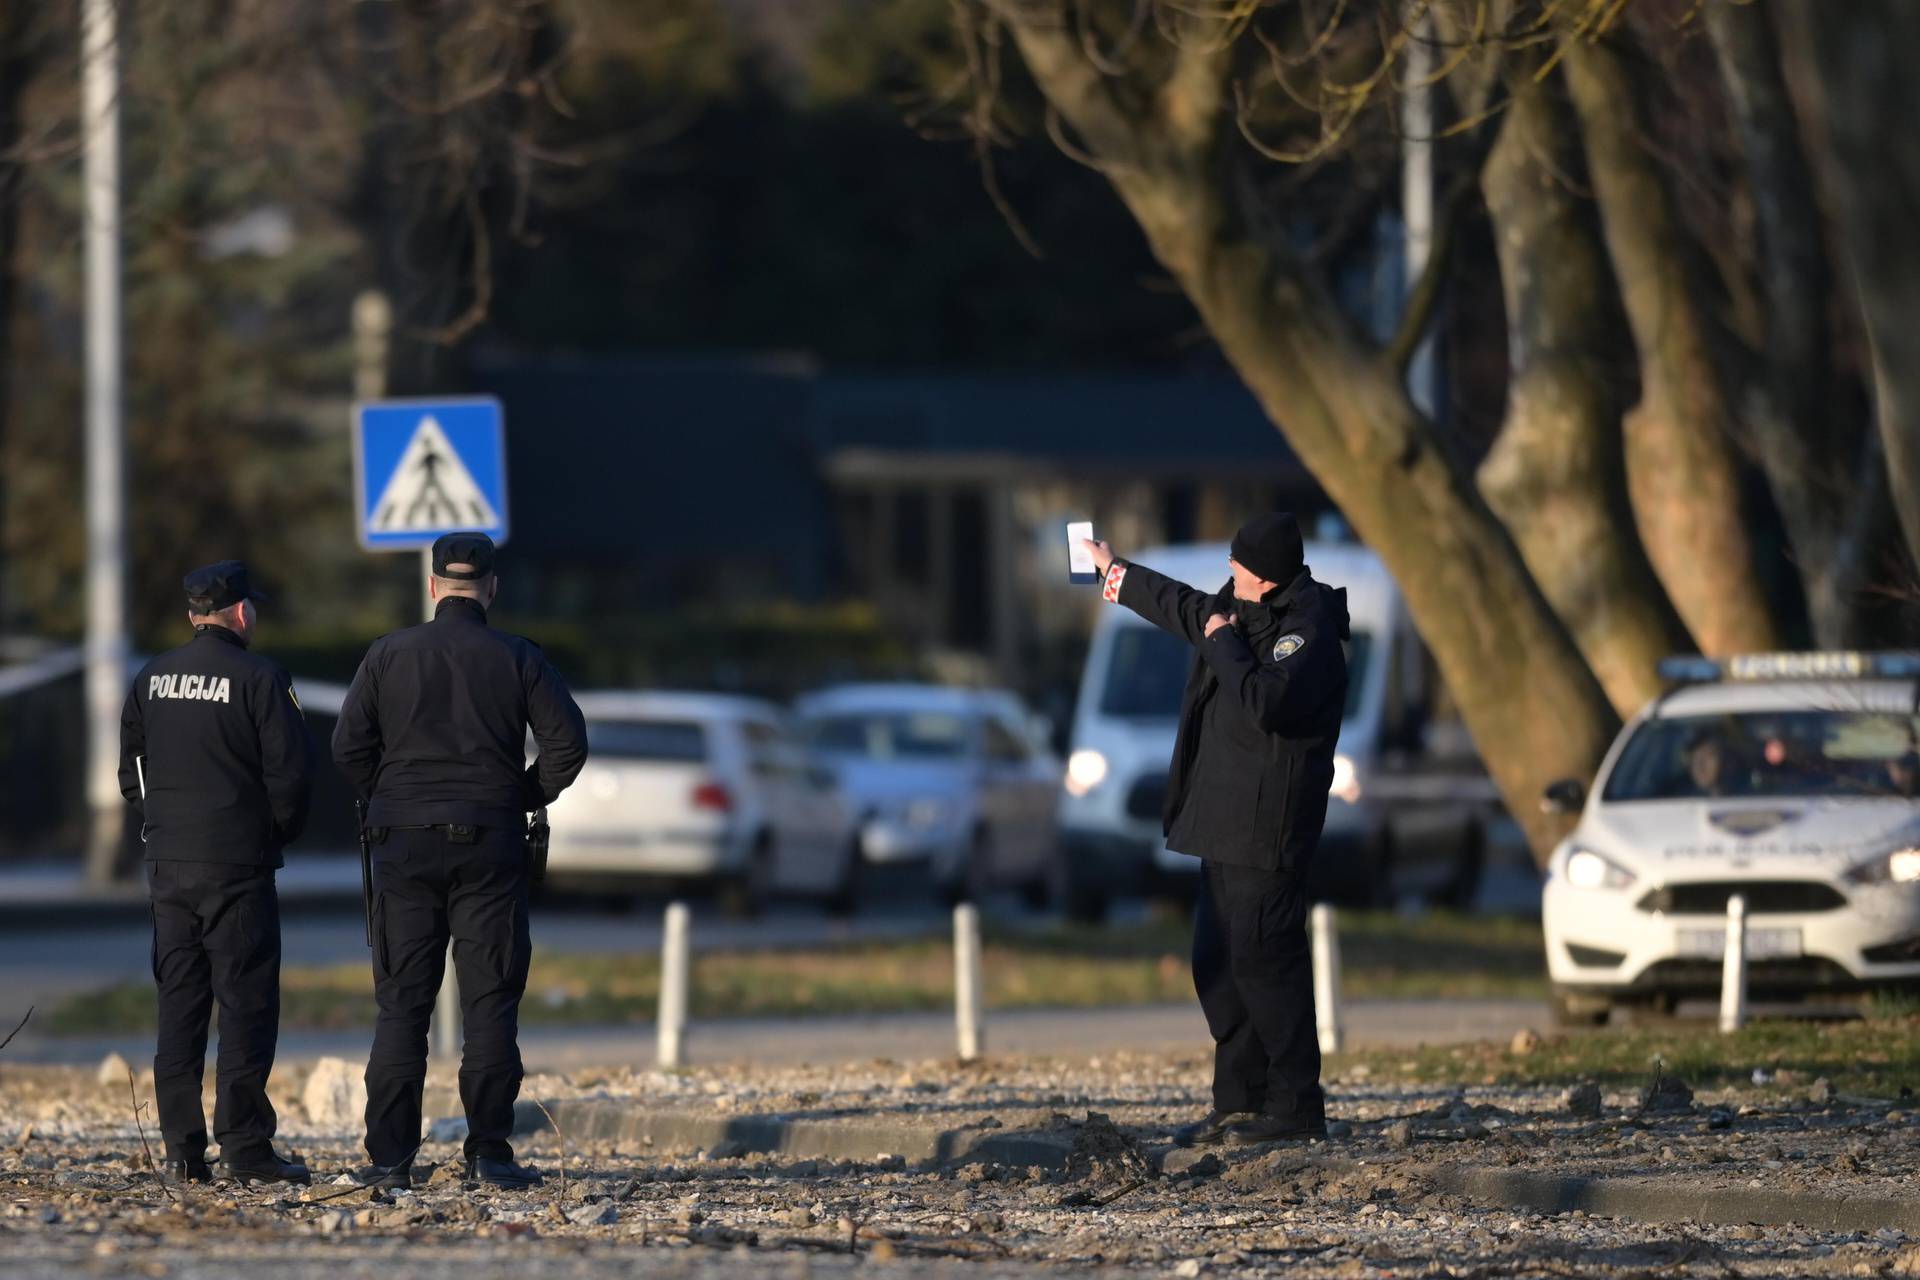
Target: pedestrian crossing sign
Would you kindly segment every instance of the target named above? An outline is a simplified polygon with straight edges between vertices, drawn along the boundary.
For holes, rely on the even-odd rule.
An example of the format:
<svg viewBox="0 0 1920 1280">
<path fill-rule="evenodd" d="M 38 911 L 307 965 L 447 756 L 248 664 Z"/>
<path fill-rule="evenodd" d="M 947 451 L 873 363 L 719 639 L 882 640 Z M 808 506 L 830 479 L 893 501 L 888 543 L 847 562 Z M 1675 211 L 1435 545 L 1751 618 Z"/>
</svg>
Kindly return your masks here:
<svg viewBox="0 0 1920 1280">
<path fill-rule="evenodd" d="M 356 520 L 360 544 L 371 550 L 401 550 L 425 548 L 445 532 L 481 532 L 504 544 L 508 532 L 504 416 L 500 402 L 492 397 L 465 398 L 393 400 L 356 405 L 354 440 Z"/>
</svg>

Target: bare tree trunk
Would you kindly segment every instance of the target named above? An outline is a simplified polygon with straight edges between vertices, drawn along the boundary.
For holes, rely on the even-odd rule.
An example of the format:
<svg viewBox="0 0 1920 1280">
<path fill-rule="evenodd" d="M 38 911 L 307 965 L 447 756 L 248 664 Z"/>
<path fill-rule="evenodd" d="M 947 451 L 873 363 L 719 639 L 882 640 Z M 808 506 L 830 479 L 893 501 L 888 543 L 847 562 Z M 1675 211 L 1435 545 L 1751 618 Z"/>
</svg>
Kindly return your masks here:
<svg viewBox="0 0 1920 1280">
<path fill-rule="evenodd" d="M 1619 724 L 1606 696 L 1530 575 L 1511 539 L 1410 401 L 1393 362 L 1357 337 L 1333 303 L 1309 283 L 1268 226 L 1224 137 L 1233 132 L 1225 103 L 1228 53 L 1203 38 L 1179 44 L 1165 78 L 1106 77 L 1092 64 L 1058 11 L 1007 2 L 998 6 L 1036 83 L 1098 162 L 1147 235 L 1156 255 L 1181 284 L 1229 359 L 1309 468 L 1393 573 L 1513 814 L 1543 860 L 1564 825 L 1538 811 L 1539 790 L 1557 777 L 1590 777 Z"/>
<path fill-rule="evenodd" d="M 1920 45 L 1920 8 L 1906 0 L 1850 0 L 1847 5 L 1814 4 L 1807 0 L 1778 0 L 1792 56 L 1803 59 L 1810 48 L 1813 73 L 1799 77 L 1811 133 L 1824 142 L 1823 180 L 1836 216 L 1871 353 L 1874 407 L 1893 502 L 1911 561 L 1920 565 L 1920 323 L 1916 323 L 1916 299 L 1920 299 L 1920 255 L 1912 243 L 1920 220 L 1920 149 L 1908 144 L 1902 131 L 1920 110 L 1920 83 L 1911 70 L 1911 52 Z M 1879 583 L 1909 589 L 1912 583 Z"/>
<path fill-rule="evenodd" d="M 30 0 L 0 0 L 0 464 L 5 460 L 14 392 L 13 329 L 17 294 L 15 259 L 19 233 L 24 164 L 18 152 L 22 138 L 21 103 L 34 59 L 27 45 L 31 6 Z M 9 479 L 4 465 L 0 465 L 0 545 L 4 544 Z M 0 628 L 5 626 L 7 579 L 0 573 Z"/>
<path fill-rule="evenodd" d="M 1717 654 L 1771 648 L 1778 638 L 1755 571 L 1755 558 L 1742 508 L 1740 479 L 1730 431 L 1732 415 L 1712 358 L 1709 324 L 1691 280 L 1691 257 L 1658 167 L 1643 145 L 1635 85 L 1611 43 L 1569 36 L 1564 72 L 1580 122 L 1606 239 L 1639 358 L 1643 397 L 1626 418 L 1625 451 L 1629 493 L 1647 553 L 1702 651 Z"/>
<path fill-rule="evenodd" d="M 1866 541 L 1847 536 L 1851 514 L 1885 502 L 1884 480 L 1872 476 L 1864 493 L 1856 488 L 1865 432 L 1836 393 L 1829 308 L 1833 285 L 1815 190 L 1785 80 L 1772 15 L 1759 4 L 1714 0 L 1703 11 L 1738 130 L 1760 232 L 1760 274 L 1766 309 L 1763 354 L 1743 352 L 1743 411 L 1798 563 L 1816 641 L 1832 649 L 1859 642 Z"/>
<path fill-rule="evenodd" d="M 1620 435 L 1620 378 L 1609 365 L 1630 359 L 1619 313 L 1601 302 L 1616 295 L 1589 206 L 1569 188 L 1565 174 L 1579 170 L 1573 123 L 1549 89 L 1523 73 L 1481 180 L 1500 263 L 1508 327 L 1510 373 L 1506 422 L 1479 470 L 1480 489 L 1515 537 L 1530 569 L 1619 712 L 1628 716 L 1660 691 L 1656 663 L 1690 643 L 1640 543 L 1626 495 Z"/>
</svg>

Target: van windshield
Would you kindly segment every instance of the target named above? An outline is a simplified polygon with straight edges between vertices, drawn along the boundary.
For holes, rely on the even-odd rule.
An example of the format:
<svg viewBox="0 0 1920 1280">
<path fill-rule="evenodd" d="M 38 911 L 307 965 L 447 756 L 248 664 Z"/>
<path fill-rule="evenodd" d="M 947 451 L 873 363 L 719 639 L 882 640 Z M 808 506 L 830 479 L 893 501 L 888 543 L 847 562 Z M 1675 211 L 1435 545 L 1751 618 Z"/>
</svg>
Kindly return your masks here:
<svg viewBox="0 0 1920 1280">
<path fill-rule="evenodd" d="M 1747 797 L 1910 798 L 1920 793 L 1920 761 L 1915 744 L 1920 738 L 1920 721 L 1908 714 L 1837 710 L 1801 710 L 1733 713 L 1711 716 L 1664 718 L 1643 723 L 1628 742 L 1604 787 L 1604 801 L 1627 801 Z"/>
<path fill-rule="evenodd" d="M 1151 625 L 1122 625 L 1114 634 L 1100 705 L 1101 714 L 1118 718 L 1149 719 L 1177 719 L 1193 651 L 1185 641 Z M 1351 717 L 1361 702 L 1369 671 L 1370 633 L 1355 630 L 1348 645 L 1349 680 L 1344 716 Z"/>
</svg>

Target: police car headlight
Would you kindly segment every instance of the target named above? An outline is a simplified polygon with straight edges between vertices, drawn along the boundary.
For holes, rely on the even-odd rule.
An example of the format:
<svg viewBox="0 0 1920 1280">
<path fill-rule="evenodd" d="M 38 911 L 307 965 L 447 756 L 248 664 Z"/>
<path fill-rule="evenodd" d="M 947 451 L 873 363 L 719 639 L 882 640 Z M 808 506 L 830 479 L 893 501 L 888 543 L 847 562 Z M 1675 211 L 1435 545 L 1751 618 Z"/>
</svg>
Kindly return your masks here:
<svg viewBox="0 0 1920 1280">
<path fill-rule="evenodd" d="M 1906 847 L 1871 859 L 1847 872 L 1847 879 L 1857 884 L 1906 884 L 1920 882 L 1920 847 Z"/>
<path fill-rule="evenodd" d="M 1592 850 L 1577 848 L 1570 852 L 1565 863 L 1564 874 L 1569 885 L 1580 889 L 1624 888 L 1633 883 L 1635 876 L 1624 868 Z"/>
<path fill-rule="evenodd" d="M 1336 754 L 1332 762 L 1333 771 L 1330 793 L 1349 804 L 1356 804 L 1361 797 L 1362 790 L 1356 764 L 1351 758 L 1343 754 Z"/>
<path fill-rule="evenodd" d="M 1105 781 L 1109 773 L 1108 759 L 1098 750 L 1084 748 L 1072 752 L 1066 766 L 1064 784 L 1065 790 L 1074 797 L 1082 797 L 1090 793 Z"/>
</svg>

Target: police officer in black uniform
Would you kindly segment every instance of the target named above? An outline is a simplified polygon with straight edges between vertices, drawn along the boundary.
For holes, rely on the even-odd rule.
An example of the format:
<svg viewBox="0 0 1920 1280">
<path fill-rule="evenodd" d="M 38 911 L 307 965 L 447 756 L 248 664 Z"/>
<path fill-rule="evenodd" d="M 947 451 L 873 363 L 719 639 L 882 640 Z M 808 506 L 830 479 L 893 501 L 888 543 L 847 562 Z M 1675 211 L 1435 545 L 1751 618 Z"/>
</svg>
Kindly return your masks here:
<svg viewBox="0 0 1920 1280">
<path fill-rule="evenodd" d="M 370 800 L 367 824 L 373 844 L 373 965 L 379 1017 L 367 1070 L 366 1150 L 373 1164 L 359 1173 L 368 1185 L 411 1186 L 411 1161 L 420 1144 L 429 1026 L 451 937 L 465 1034 L 459 1084 L 469 1128 L 465 1146 L 468 1179 L 501 1187 L 538 1186 L 542 1175 L 515 1162 L 509 1138 L 523 1073 L 517 1042 L 517 1016 L 530 960 L 527 813 L 552 802 L 580 771 L 588 754 L 583 716 L 559 675 L 531 641 L 488 628 L 486 612 L 497 590 L 494 543 L 483 534 L 442 536 L 433 546 L 431 588 L 438 603 L 433 621 L 390 634 L 374 642 L 351 684 L 332 740 L 333 757 L 359 795 Z M 523 763 L 529 727 L 539 750 L 533 766 Z"/>
<path fill-rule="evenodd" d="M 1162 813 L 1168 848 L 1201 858 L 1203 875 L 1196 911 L 1193 962 L 1194 982 L 1216 1046 L 1212 1111 L 1175 1135 L 1183 1146 L 1325 1137 L 1326 1125 L 1306 926 L 1306 874 L 1322 831 L 1347 688 L 1345 592 L 1317 583 L 1303 562 L 1302 536 L 1292 515 L 1272 512 L 1246 522 L 1231 545 L 1232 580 L 1215 593 L 1198 591 L 1114 556 L 1105 544 L 1091 544 L 1105 597 L 1194 645 Z"/>
<path fill-rule="evenodd" d="M 142 818 L 154 927 L 152 967 L 158 990 L 158 1036 L 154 1063 L 158 1113 L 170 1178 L 209 1182 L 208 1138 L 201 1096 L 211 1005 L 220 1009 L 214 1130 L 221 1152 L 220 1175 L 248 1181 L 309 1182 L 306 1166 L 277 1156 L 271 1145 L 278 1121 L 265 1089 L 275 1054 L 279 1017 L 280 930 L 275 877 L 284 846 L 298 836 L 306 823 L 312 780 L 310 739 L 286 670 L 249 649 L 259 600 L 242 562 L 225 561 L 192 572 L 184 580 L 193 639 L 145 664 L 123 709 L 119 777 L 123 793 Z"/>
</svg>

